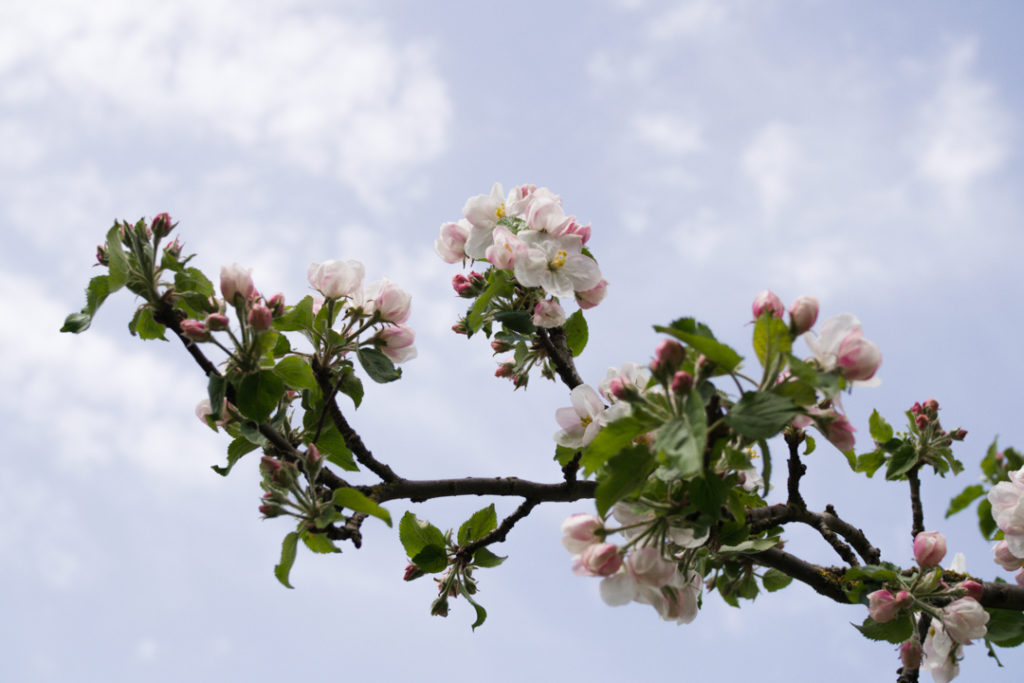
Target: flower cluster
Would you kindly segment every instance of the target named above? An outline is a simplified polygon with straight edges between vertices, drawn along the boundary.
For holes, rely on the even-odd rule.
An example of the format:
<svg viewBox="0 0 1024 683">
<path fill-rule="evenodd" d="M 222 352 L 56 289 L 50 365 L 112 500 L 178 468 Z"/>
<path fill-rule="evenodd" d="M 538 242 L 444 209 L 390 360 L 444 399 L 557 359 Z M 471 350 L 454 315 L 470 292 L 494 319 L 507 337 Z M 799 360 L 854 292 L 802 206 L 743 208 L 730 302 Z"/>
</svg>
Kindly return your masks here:
<svg viewBox="0 0 1024 683">
<path fill-rule="evenodd" d="M 1004 536 L 993 548 L 995 562 L 1008 571 L 1016 571 L 1016 582 L 1024 586 L 1024 466 L 1020 470 L 1009 473 L 1009 481 L 999 482 L 988 492 L 988 499 L 992 506 L 992 515 Z"/>
</svg>

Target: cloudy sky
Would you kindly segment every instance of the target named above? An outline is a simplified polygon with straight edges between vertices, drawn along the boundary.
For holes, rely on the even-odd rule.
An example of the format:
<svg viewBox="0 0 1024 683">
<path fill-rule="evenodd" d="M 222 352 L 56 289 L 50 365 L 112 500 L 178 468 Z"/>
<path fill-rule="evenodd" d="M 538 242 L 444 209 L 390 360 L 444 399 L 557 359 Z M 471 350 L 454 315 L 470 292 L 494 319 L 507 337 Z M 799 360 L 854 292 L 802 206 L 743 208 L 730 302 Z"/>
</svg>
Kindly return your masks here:
<svg viewBox="0 0 1024 683">
<path fill-rule="evenodd" d="M 943 521 L 947 499 L 976 477 L 976 464 L 991 441 L 1024 447 L 1019 353 L 1023 208 L 1021 9 L 1019 3 L 597 0 L 585 4 L 416 2 L 8 0 L 0 4 L 0 220 L 8 245 L 0 257 L 0 290 L 15 312 L 0 322 L 4 456 L 0 461 L 0 567 L 4 681 L 164 681 L 381 680 L 637 680 L 668 676 L 721 680 L 894 680 L 898 660 L 891 646 L 867 642 L 849 624 L 865 618 L 863 607 L 839 607 L 798 586 L 734 610 L 710 595 L 695 623 L 677 628 L 643 606 L 605 607 L 593 581 L 572 576 L 557 528 L 564 515 L 590 506 L 545 506 L 519 525 L 503 548 L 510 561 L 479 576 L 489 623 L 472 634 L 468 606 L 458 601 L 447 621 L 428 616 L 432 583 L 400 581 L 405 561 L 396 533 L 370 520 L 364 548 L 329 557 L 299 556 L 289 592 L 271 574 L 287 523 L 258 520 L 255 459 L 224 480 L 210 471 L 227 445 L 191 415 L 205 383 L 177 344 L 134 340 L 124 328 L 136 304 L 125 293 L 109 302 L 85 336 L 57 335 L 63 316 L 81 307 L 96 245 L 113 220 L 171 212 L 186 247 L 210 274 L 231 261 L 253 266 L 258 288 L 298 300 L 307 292 L 306 265 L 330 258 L 360 259 L 370 280 L 386 275 L 413 293 L 419 355 L 398 384 L 372 388 L 353 421 L 374 453 L 410 477 L 512 475 L 553 482 L 553 410 L 568 401 L 564 389 L 537 381 L 524 395 L 494 377 L 488 345 L 448 331 L 461 309 L 448 284 L 455 271 L 432 254 L 438 227 L 494 182 L 544 184 L 562 196 L 565 209 L 594 225 L 591 246 L 613 288 L 590 317 L 591 342 L 579 365 L 591 384 L 625 361 L 647 362 L 657 339 L 649 325 L 692 314 L 749 353 L 749 302 L 761 289 L 820 298 L 823 316 L 853 311 L 885 353 L 881 388 L 859 390 L 844 402 L 866 445 L 868 413 L 876 407 L 894 421 L 914 400 L 939 399 L 945 424 L 971 431 L 958 454 L 968 467 L 960 480 L 924 482 L 926 526 L 946 532 L 951 550 L 966 552 L 968 569 L 989 579 L 1001 575 L 968 514 Z M 909 505 L 904 488 L 851 474 L 840 454 L 823 446 L 810 458 L 805 497 L 815 509 L 831 502 L 898 563 L 910 560 Z M 1022 652 L 1004 652 L 1000 670 L 979 645 L 968 648 L 962 680 L 1019 681 Z M 456 525 L 487 500 L 434 503 L 415 510 L 442 527 Z M 790 546 L 815 562 L 834 562 L 818 540 L 795 531 Z"/>
</svg>

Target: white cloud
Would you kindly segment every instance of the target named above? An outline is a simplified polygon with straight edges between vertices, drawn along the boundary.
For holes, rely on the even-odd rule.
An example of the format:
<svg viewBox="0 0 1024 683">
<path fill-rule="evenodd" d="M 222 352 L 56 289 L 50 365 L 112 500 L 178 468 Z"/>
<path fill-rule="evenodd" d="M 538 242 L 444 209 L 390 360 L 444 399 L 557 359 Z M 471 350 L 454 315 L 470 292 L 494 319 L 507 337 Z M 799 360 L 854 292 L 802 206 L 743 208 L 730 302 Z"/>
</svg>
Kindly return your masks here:
<svg viewBox="0 0 1024 683">
<path fill-rule="evenodd" d="M 649 34 L 652 39 L 659 41 L 666 41 L 699 36 L 723 23 L 727 15 L 726 9 L 720 1 L 714 0 L 692 0 L 691 2 L 675 5 L 652 21 L 649 27 Z"/>
<path fill-rule="evenodd" d="M 743 170 L 756 187 L 764 216 L 770 220 L 788 203 L 793 193 L 793 176 L 800 159 L 800 152 L 792 128 L 785 124 L 773 122 L 760 129 L 744 152 L 741 161 Z"/>
<path fill-rule="evenodd" d="M 998 169 L 1006 159 L 1009 147 L 1009 118 L 1002 108 L 995 86 L 972 75 L 977 52 L 977 40 L 963 40 L 952 45 L 946 58 L 942 78 L 935 92 L 922 106 L 919 121 L 920 130 L 916 159 L 918 172 L 926 179 L 940 186 L 953 203 L 963 202 L 972 185 L 983 177 Z"/>
<path fill-rule="evenodd" d="M 634 115 L 630 123 L 631 131 L 636 138 L 645 143 L 658 154 L 674 156 L 680 156 L 700 150 L 704 144 L 700 128 L 696 123 L 668 113 L 640 113 Z"/>
<path fill-rule="evenodd" d="M 112 113 L 126 114 L 137 123 L 163 132 L 183 128 L 200 138 L 214 136 L 257 151 L 264 149 L 314 173 L 331 173 L 371 201 L 379 201 L 409 167 L 432 159 L 444 150 L 451 111 L 446 85 L 436 72 L 429 46 L 417 41 L 400 43 L 375 22 L 349 20 L 326 11 L 311 12 L 299 2 L 260 4 L 193 0 L 156 6 L 124 0 L 112 0 L 99 5 L 72 2 L 6 3 L 0 13 L 0 75 L 12 83 L 16 101 L 75 101 L 82 121 L 106 120 Z M 7 87 L 2 97 L 9 106 L 13 99 Z"/>
</svg>

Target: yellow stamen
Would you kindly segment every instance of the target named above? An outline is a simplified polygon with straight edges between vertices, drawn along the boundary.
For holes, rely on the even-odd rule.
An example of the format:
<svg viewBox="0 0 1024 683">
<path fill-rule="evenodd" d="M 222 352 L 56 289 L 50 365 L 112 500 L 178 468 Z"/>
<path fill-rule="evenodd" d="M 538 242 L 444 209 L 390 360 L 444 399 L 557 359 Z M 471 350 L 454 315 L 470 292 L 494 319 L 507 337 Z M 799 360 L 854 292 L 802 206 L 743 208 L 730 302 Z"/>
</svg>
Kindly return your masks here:
<svg viewBox="0 0 1024 683">
<path fill-rule="evenodd" d="M 592 423 L 593 419 L 592 417 L 588 415 L 589 416 L 584 416 L 580 418 L 581 425 L 584 427 L 590 426 L 588 425 Z"/>
<path fill-rule="evenodd" d="M 500 220 L 506 216 L 506 210 L 503 202 L 499 203 L 496 209 L 496 218 Z"/>
<path fill-rule="evenodd" d="M 551 262 L 551 267 L 556 269 L 563 267 L 567 259 L 567 252 L 564 250 L 559 250 L 556 254 L 555 258 Z"/>
</svg>

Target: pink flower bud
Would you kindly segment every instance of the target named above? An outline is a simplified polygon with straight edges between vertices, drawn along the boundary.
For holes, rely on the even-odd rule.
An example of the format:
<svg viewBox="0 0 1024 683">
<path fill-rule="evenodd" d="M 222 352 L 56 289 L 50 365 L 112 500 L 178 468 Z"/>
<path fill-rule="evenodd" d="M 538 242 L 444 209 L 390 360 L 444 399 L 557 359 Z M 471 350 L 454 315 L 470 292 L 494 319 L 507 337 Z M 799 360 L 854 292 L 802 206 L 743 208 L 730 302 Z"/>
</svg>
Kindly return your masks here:
<svg viewBox="0 0 1024 683">
<path fill-rule="evenodd" d="M 911 605 L 913 600 L 911 595 L 905 591 L 900 591 L 894 596 L 890 591 L 882 589 L 869 594 L 869 616 L 878 623 L 885 623 L 892 620 L 901 610 Z"/>
<path fill-rule="evenodd" d="M 172 222 L 171 218 L 168 213 L 164 212 L 157 215 L 153 218 L 151 225 L 153 234 L 161 238 L 167 236 L 177 224 Z"/>
<path fill-rule="evenodd" d="M 905 670 L 919 669 L 922 659 L 922 649 L 920 643 L 916 640 L 908 640 L 901 644 L 900 651 L 900 656 L 901 662 Z"/>
<path fill-rule="evenodd" d="M 968 433 L 967 430 L 959 428 L 950 431 L 949 436 L 953 441 L 963 441 Z"/>
<path fill-rule="evenodd" d="M 458 222 L 451 222 L 443 224 L 440 229 L 440 236 L 435 242 L 435 252 L 446 262 L 452 264 L 464 259 L 466 255 L 464 250 L 466 242 L 469 236 L 470 224 L 463 220 Z"/>
<path fill-rule="evenodd" d="M 418 352 L 413 344 L 415 339 L 415 333 L 411 328 L 403 324 L 385 326 L 377 335 L 383 345 L 380 350 L 395 363 L 401 363 L 416 357 Z"/>
<path fill-rule="evenodd" d="M 565 312 L 558 302 L 553 300 L 542 300 L 536 304 L 532 318 L 533 324 L 538 327 L 545 328 L 557 327 L 566 321 L 566 316 Z"/>
<path fill-rule="evenodd" d="M 224 315 L 220 313 L 211 313 L 206 317 L 205 322 L 207 328 L 211 331 L 222 331 L 228 329 L 229 325 L 229 319 Z"/>
<path fill-rule="evenodd" d="M 921 532 L 916 535 L 913 542 L 913 550 L 916 561 L 923 567 L 928 567 L 937 566 L 942 560 L 946 553 L 946 540 L 941 532 Z"/>
<path fill-rule="evenodd" d="M 581 554 L 579 570 L 583 575 L 596 576 L 609 576 L 615 573 L 622 565 L 622 560 L 617 548 L 614 544 L 604 543 L 597 543 L 589 545 Z"/>
<path fill-rule="evenodd" d="M 569 516 L 561 525 L 561 530 L 564 536 L 562 540 L 563 546 L 573 554 L 580 554 L 590 545 L 601 541 L 604 536 L 603 532 L 604 522 L 600 517 L 590 514 L 578 513 Z"/>
<path fill-rule="evenodd" d="M 515 367 L 513 363 L 509 362 L 506 362 L 499 365 L 495 372 L 495 377 L 502 378 L 509 378 L 513 376 Z"/>
<path fill-rule="evenodd" d="M 835 418 L 828 422 L 825 432 L 826 438 L 841 451 L 848 451 L 854 448 L 855 444 L 855 440 L 854 433 L 856 430 L 844 415 L 836 413 Z"/>
<path fill-rule="evenodd" d="M 623 377 L 614 377 L 608 381 L 608 392 L 615 398 L 622 401 L 628 401 L 638 397 L 639 393 L 634 383 Z"/>
<path fill-rule="evenodd" d="M 688 394 L 694 384 L 694 380 L 691 374 L 685 371 L 680 370 L 675 373 L 672 380 L 671 387 L 672 391 L 677 394 Z"/>
<path fill-rule="evenodd" d="M 946 634 L 956 642 L 962 644 L 968 644 L 972 638 L 981 638 L 986 635 L 988 622 L 991 617 L 976 600 L 970 597 L 963 597 L 947 605 L 943 610 L 943 626 Z"/>
<path fill-rule="evenodd" d="M 260 467 L 264 474 L 272 477 L 278 473 L 281 469 L 282 465 L 280 461 L 269 456 L 262 456 Z"/>
<path fill-rule="evenodd" d="M 1009 548 L 1007 541 L 1001 540 L 994 546 L 993 551 L 994 561 L 1007 571 L 1014 571 L 1022 568 L 1024 564 L 1024 559 L 1013 555 Z"/>
<path fill-rule="evenodd" d="M 403 577 L 403 581 L 411 581 L 424 575 L 424 573 L 418 566 L 413 563 L 409 563 L 405 569 Z"/>
<path fill-rule="evenodd" d="M 781 300 L 776 294 L 769 290 L 764 290 L 756 296 L 752 306 L 752 311 L 754 319 L 758 319 L 764 312 L 769 311 L 777 318 L 782 318 L 785 309 Z"/>
<path fill-rule="evenodd" d="M 607 293 L 608 282 L 602 278 L 595 287 L 587 290 L 574 292 L 577 303 L 581 309 L 589 309 L 594 307 L 603 301 Z"/>
<path fill-rule="evenodd" d="M 841 373 L 847 380 L 860 381 L 870 379 L 877 372 L 882 360 L 881 352 L 877 345 L 863 337 L 861 330 L 857 328 L 845 336 L 840 343 L 837 352 L 837 363 Z"/>
<path fill-rule="evenodd" d="M 939 409 L 939 405 L 937 401 L 933 398 L 928 398 L 922 405 L 923 410 L 931 416 L 934 417 L 936 416 Z"/>
<path fill-rule="evenodd" d="M 650 368 L 655 374 L 666 378 L 671 376 L 679 367 L 685 359 L 686 351 L 684 347 L 676 341 L 671 339 L 662 339 L 656 348 L 655 357 L 650 366 Z"/>
<path fill-rule="evenodd" d="M 181 322 L 181 331 L 184 336 L 194 341 L 209 341 L 210 337 L 209 333 L 203 321 L 192 319 L 186 319 Z"/>
<path fill-rule="evenodd" d="M 962 581 L 958 586 L 958 588 L 966 592 L 966 596 L 980 602 L 984 592 L 984 588 L 979 582 L 972 580 Z"/>
<path fill-rule="evenodd" d="M 791 328 L 794 334 L 802 334 L 810 330 L 816 321 L 819 310 L 819 305 L 816 298 L 808 296 L 801 296 L 792 304 L 789 310 Z"/>
<path fill-rule="evenodd" d="M 461 335 L 466 335 L 468 331 L 464 321 L 460 321 L 452 325 L 451 330 L 455 333 Z"/>
<path fill-rule="evenodd" d="M 465 298 L 473 298 L 476 294 L 474 286 L 466 276 L 460 273 L 453 276 L 452 283 L 452 287 L 459 296 Z"/>
<path fill-rule="evenodd" d="M 234 304 L 236 297 L 240 295 L 245 300 L 250 300 L 255 297 L 256 289 L 251 276 L 252 269 L 245 269 L 236 262 L 230 266 L 221 267 L 220 286 L 223 297 L 230 304 Z"/>
<path fill-rule="evenodd" d="M 273 320 L 273 315 L 270 309 L 265 304 L 256 304 L 250 310 L 247 318 L 250 325 L 255 329 L 259 331 L 267 330 L 272 326 Z"/>
<path fill-rule="evenodd" d="M 930 420 L 926 414 L 921 413 L 921 414 L 916 415 L 915 420 L 916 425 L 919 430 L 923 430 L 930 424 Z"/>
<path fill-rule="evenodd" d="M 275 318 L 281 316 L 285 311 L 285 298 L 283 293 L 279 292 L 270 297 L 270 298 L 266 303 L 271 310 Z"/>
<path fill-rule="evenodd" d="M 912 414 L 916 415 L 920 414 L 922 410 L 922 406 L 919 402 L 915 402 L 911 408 L 911 410 Z"/>
<path fill-rule="evenodd" d="M 109 265 L 109 259 L 107 245 L 101 244 L 97 245 L 96 256 L 98 265 L 105 266 Z"/>
</svg>

